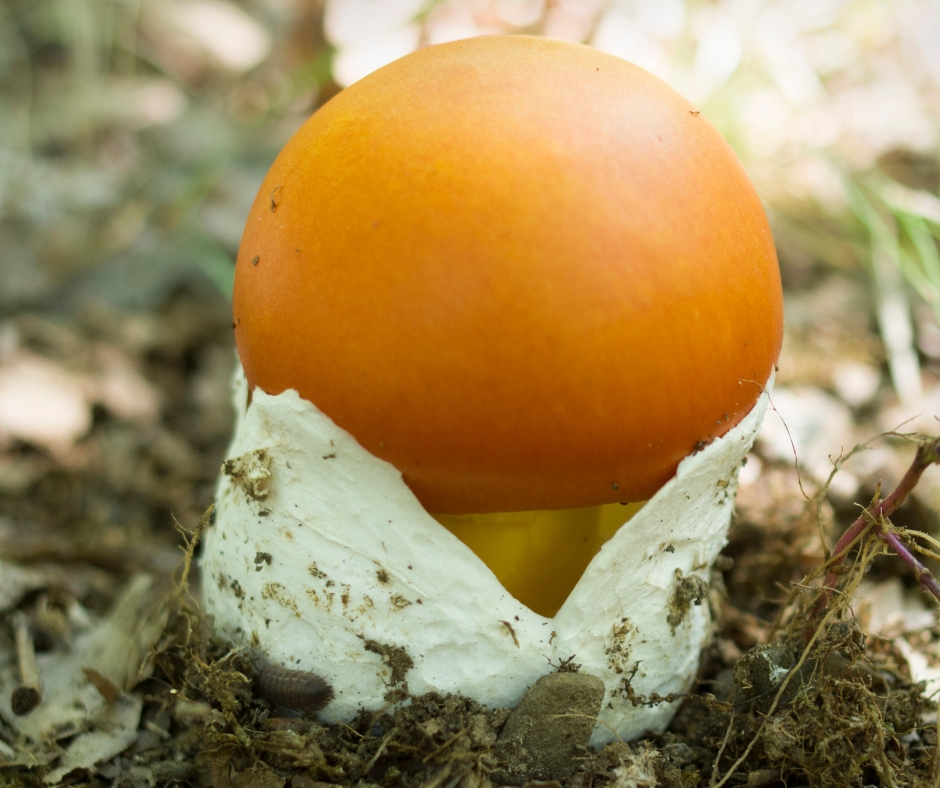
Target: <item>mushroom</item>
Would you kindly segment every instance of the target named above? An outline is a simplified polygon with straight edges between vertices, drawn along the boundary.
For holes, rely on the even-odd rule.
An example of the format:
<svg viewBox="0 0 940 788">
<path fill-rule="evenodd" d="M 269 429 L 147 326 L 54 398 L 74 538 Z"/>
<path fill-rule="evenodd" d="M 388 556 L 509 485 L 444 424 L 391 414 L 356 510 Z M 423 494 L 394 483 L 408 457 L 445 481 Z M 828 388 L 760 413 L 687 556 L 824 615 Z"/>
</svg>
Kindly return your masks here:
<svg viewBox="0 0 940 788">
<path fill-rule="evenodd" d="M 664 728 L 675 710 L 672 704 L 634 706 L 630 696 L 684 692 L 693 680 L 710 621 L 706 596 L 712 564 L 725 544 L 739 469 L 760 424 L 782 337 L 782 295 L 772 236 L 760 200 L 731 148 L 705 117 L 666 84 L 634 65 L 581 45 L 524 36 L 493 36 L 428 47 L 380 69 L 331 99 L 294 135 L 268 173 L 249 216 L 237 261 L 233 311 L 243 373 L 234 389 L 238 418 L 203 555 L 205 605 L 220 633 L 271 665 L 316 672 L 336 690 L 324 714 L 340 721 L 426 691 L 459 692 L 489 705 L 513 706 L 539 677 L 568 656 L 604 681 L 607 696 L 592 742 Z"/>
</svg>

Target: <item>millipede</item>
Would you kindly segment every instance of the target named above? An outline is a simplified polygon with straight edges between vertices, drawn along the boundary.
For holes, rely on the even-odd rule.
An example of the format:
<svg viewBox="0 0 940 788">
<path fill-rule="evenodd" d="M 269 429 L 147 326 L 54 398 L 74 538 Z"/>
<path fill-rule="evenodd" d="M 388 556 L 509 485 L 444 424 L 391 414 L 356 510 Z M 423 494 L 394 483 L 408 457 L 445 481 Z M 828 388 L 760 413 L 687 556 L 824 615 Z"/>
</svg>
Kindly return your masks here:
<svg viewBox="0 0 940 788">
<path fill-rule="evenodd" d="M 258 681 L 258 690 L 261 697 L 273 703 L 292 710 L 314 713 L 324 709 L 334 697 L 333 687 L 322 677 L 308 671 L 293 670 L 279 666 L 267 664 L 260 669 Z"/>
</svg>

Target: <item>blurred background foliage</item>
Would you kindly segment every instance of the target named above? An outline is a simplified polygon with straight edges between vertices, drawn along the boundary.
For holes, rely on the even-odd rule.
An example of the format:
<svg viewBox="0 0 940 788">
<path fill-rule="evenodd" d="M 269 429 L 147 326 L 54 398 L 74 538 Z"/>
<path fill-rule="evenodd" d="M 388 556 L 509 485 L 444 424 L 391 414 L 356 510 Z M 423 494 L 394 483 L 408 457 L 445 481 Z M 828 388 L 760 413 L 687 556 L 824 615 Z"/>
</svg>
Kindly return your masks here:
<svg viewBox="0 0 940 788">
<path fill-rule="evenodd" d="M 315 106 L 320 84 L 329 81 L 329 54 L 320 34 L 322 9 L 261 2 L 245 8 L 225 1 L 165 3 L 136 0 L 11 0 L 0 5 L 0 73 L 3 109 L 0 113 L 0 182 L 2 202 L 4 284 L 0 307 L 7 311 L 57 296 L 76 303 L 84 297 L 100 297 L 123 307 L 151 306 L 184 281 L 193 285 L 202 275 L 227 292 L 243 220 L 261 177 L 282 144 Z"/>
</svg>

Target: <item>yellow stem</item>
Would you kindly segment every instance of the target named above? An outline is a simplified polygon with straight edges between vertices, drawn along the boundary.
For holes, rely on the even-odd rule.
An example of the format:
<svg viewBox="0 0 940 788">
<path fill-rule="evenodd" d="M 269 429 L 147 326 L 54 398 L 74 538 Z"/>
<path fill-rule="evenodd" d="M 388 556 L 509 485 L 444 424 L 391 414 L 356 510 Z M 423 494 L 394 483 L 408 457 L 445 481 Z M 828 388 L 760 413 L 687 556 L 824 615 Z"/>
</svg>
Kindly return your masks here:
<svg viewBox="0 0 940 788">
<path fill-rule="evenodd" d="M 640 503 L 614 504 L 575 509 L 462 515 L 433 515 L 435 519 L 474 551 L 494 573 L 510 594 L 534 611 L 548 617 L 554 616 L 578 581 L 592 558 L 606 541 L 644 505 Z"/>
</svg>

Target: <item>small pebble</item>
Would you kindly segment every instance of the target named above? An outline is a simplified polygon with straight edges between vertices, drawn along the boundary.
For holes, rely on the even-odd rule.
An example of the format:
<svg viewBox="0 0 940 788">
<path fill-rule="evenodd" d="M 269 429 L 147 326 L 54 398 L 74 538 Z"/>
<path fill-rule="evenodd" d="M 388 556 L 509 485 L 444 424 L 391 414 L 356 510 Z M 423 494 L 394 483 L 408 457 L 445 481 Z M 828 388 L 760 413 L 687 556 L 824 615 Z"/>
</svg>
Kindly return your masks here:
<svg viewBox="0 0 940 788">
<path fill-rule="evenodd" d="M 520 785 L 527 780 L 563 780 L 575 772 L 588 744 L 604 699 L 605 688 L 601 678 L 587 674 L 566 672 L 544 675 L 529 690 L 507 721 L 497 741 L 496 756 L 507 766 L 501 775 L 507 783 Z"/>
</svg>

